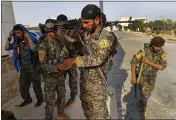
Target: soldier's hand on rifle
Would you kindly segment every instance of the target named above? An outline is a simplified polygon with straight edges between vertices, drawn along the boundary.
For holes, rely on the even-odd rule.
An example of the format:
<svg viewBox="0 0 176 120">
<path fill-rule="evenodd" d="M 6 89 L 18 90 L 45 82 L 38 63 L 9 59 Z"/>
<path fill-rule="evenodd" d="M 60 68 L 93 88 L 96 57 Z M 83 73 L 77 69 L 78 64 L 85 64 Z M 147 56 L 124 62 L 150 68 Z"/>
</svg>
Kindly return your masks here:
<svg viewBox="0 0 176 120">
<path fill-rule="evenodd" d="M 146 64 L 150 64 L 150 60 L 147 59 L 149 58 L 143 57 L 142 60 L 142 62 Z"/>
<path fill-rule="evenodd" d="M 59 64 L 58 68 L 60 71 L 64 71 L 71 68 L 76 62 L 76 58 L 68 58 L 70 59 L 66 59 L 60 64 Z"/>
<path fill-rule="evenodd" d="M 131 84 L 134 85 L 137 81 L 136 77 L 134 76 L 132 76 L 131 80 Z"/>
</svg>

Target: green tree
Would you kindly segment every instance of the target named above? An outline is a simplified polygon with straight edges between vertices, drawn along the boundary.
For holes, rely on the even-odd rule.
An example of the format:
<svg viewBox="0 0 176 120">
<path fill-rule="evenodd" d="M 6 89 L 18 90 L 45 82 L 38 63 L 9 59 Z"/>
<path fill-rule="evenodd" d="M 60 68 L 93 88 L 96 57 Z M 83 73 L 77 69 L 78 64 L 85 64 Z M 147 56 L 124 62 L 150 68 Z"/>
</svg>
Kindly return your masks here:
<svg viewBox="0 0 176 120">
<path fill-rule="evenodd" d="M 143 25 L 145 28 L 149 27 L 149 23 L 143 23 Z"/>
<path fill-rule="evenodd" d="M 154 26 L 154 22 L 152 21 L 151 20 L 148 24 L 149 28 L 151 28 L 153 31 Z"/>
<path fill-rule="evenodd" d="M 166 30 L 172 30 L 174 27 L 174 21 L 173 23 L 172 19 L 164 19 L 162 20 L 163 22 L 165 31 Z"/>
<path fill-rule="evenodd" d="M 128 24 L 128 29 L 135 31 L 136 29 L 134 24 Z"/>
<path fill-rule="evenodd" d="M 122 30 L 122 25 L 118 24 L 118 27 L 121 32 Z"/>
<path fill-rule="evenodd" d="M 143 21 L 137 20 L 135 20 L 135 21 L 134 25 L 135 23 L 135 28 L 138 29 L 139 27 L 139 31 L 144 32 L 145 27 L 149 25 L 147 23 L 143 23 Z"/>
<path fill-rule="evenodd" d="M 124 26 L 124 30 L 127 31 L 128 30 L 128 26 Z"/>
<path fill-rule="evenodd" d="M 155 20 L 154 22 L 154 26 L 153 26 L 155 30 L 159 30 L 157 31 L 162 30 L 164 29 L 164 22 L 161 20 Z"/>
</svg>

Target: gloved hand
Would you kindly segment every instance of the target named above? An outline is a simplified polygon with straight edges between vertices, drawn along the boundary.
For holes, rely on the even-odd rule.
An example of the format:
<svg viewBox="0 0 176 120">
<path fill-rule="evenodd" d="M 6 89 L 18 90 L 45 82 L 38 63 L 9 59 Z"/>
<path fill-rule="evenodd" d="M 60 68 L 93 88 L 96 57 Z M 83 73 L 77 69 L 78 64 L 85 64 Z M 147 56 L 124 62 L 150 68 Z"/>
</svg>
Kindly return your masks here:
<svg viewBox="0 0 176 120">
<path fill-rule="evenodd" d="M 66 59 L 60 64 L 59 64 L 57 68 L 59 69 L 57 70 L 64 71 L 71 68 L 76 62 L 76 58 L 68 58 L 70 59 Z"/>
</svg>

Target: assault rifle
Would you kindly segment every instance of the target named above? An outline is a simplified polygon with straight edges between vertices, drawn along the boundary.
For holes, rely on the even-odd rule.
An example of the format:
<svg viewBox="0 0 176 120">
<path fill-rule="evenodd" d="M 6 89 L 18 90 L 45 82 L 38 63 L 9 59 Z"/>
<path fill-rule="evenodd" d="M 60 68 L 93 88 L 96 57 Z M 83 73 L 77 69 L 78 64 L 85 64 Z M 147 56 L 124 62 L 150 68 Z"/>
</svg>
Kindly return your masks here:
<svg viewBox="0 0 176 120">
<path fill-rule="evenodd" d="M 41 34 L 45 34 L 46 32 L 46 28 L 50 28 L 51 26 L 56 32 L 57 30 L 58 29 L 56 28 L 61 27 L 65 29 L 73 29 L 77 28 L 78 29 L 82 29 L 82 24 L 80 19 L 72 19 L 74 20 L 70 20 L 63 23 L 59 23 L 53 24 L 52 23 L 48 24 L 43 24 L 39 23 L 39 27 L 41 32 L 43 33 Z"/>
<path fill-rule="evenodd" d="M 65 29 L 70 29 L 74 30 L 72 29 L 79 30 L 83 30 L 83 26 L 81 20 L 82 19 L 72 19 L 74 20 L 70 20 L 63 23 L 58 23 L 51 25 L 47 26 L 47 24 L 43 24 L 39 23 L 39 27 L 41 31 L 42 34 L 45 34 L 46 32 L 46 27 L 53 27 L 54 30 L 57 31 L 57 27 L 61 27 Z M 131 20 L 132 18 L 131 16 L 128 21 L 105 21 L 104 27 L 105 25 L 105 27 L 119 24 L 120 23 L 132 23 L 136 22 Z"/>
<path fill-rule="evenodd" d="M 136 21 L 132 21 L 128 20 L 130 21 L 107 21 L 105 24 L 105 26 L 118 25 L 116 24 L 123 23 L 134 23 Z"/>
</svg>

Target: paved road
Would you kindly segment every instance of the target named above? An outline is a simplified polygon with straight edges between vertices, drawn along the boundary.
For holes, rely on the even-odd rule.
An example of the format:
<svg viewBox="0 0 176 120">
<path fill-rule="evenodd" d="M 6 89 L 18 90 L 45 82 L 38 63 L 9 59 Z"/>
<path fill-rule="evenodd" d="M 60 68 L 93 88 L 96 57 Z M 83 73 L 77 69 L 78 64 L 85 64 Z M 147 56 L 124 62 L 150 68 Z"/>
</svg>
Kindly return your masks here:
<svg viewBox="0 0 176 120">
<path fill-rule="evenodd" d="M 116 57 L 116 63 L 113 68 L 109 76 L 109 83 L 116 91 L 118 96 L 117 97 L 118 118 L 120 118 L 135 119 L 140 118 L 139 114 L 137 110 L 137 102 L 138 100 L 134 98 L 134 90 L 131 86 L 129 80 L 130 82 L 131 75 L 130 64 L 129 64 L 132 57 L 139 49 L 143 47 L 143 43 L 148 42 L 150 41 L 149 37 L 140 35 L 118 32 L 117 35 L 123 38 L 119 40 L 120 44 L 119 53 Z M 175 93 L 176 87 L 176 70 L 175 72 L 176 66 L 176 55 L 175 57 L 176 44 L 167 42 L 164 47 L 164 49 L 168 55 L 168 65 L 167 69 L 158 72 L 158 77 L 156 82 L 156 86 L 148 102 L 148 111 L 147 113 L 148 119 L 160 119 L 158 118 L 167 119 L 171 119 L 176 118 L 176 91 Z M 122 83 L 124 85 L 124 89 L 122 85 Z"/>
<path fill-rule="evenodd" d="M 137 102 L 138 100 L 134 98 L 134 91 L 132 86 L 131 88 L 130 79 L 131 75 L 130 68 L 130 62 L 132 55 L 138 51 L 139 49 L 143 47 L 143 43 L 149 42 L 149 38 L 145 36 L 126 33 L 127 32 L 116 32 L 116 35 L 121 38 L 119 41 L 119 46 L 118 53 L 116 56 L 112 70 L 108 75 L 108 79 L 109 79 L 108 83 L 111 90 L 114 94 L 111 103 L 111 110 L 112 118 L 115 119 L 119 118 L 120 119 L 135 119 L 140 118 L 137 108 Z M 176 77 L 176 58 L 175 54 L 176 48 L 176 44 L 170 43 L 166 43 L 164 48 L 168 55 L 168 65 L 167 69 L 158 73 L 158 79 L 157 77 L 156 87 L 152 94 L 151 98 L 149 99 L 148 106 L 148 119 L 152 118 L 155 119 L 173 119 L 176 115 L 176 91 L 176 79 L 173 77 Z M 34 104 L 36 101 L 35 96 L 32 89 L 31 94 L 33 98 L 33 103 L 27 106 L 22 108 L 17 108 L 13 106 L 20 103 L 23 100 L 18 96 L 10 102 L 2 107 L 8 110 L 12 110 L 15 114 L 17 118 L 29 118 L 33 119 L 40 118 L 40 119 L 44 118 L 44 108 L 45 104 L 38 108 L 34 108 Z M 76 103 L 68 109 L 65 109 L 66 113 L 70 115 L 72 119 L 84 119 L 84 117 L 80 103 L 79 96 L 77 96 Z M 68 78 L 66 82 L 67 86 L 67 95 L 66 99 L 70 98 L 69 97 Z M 56 118 L 56 108 L 55 110 L 54 118 Z"/>
</svg>

